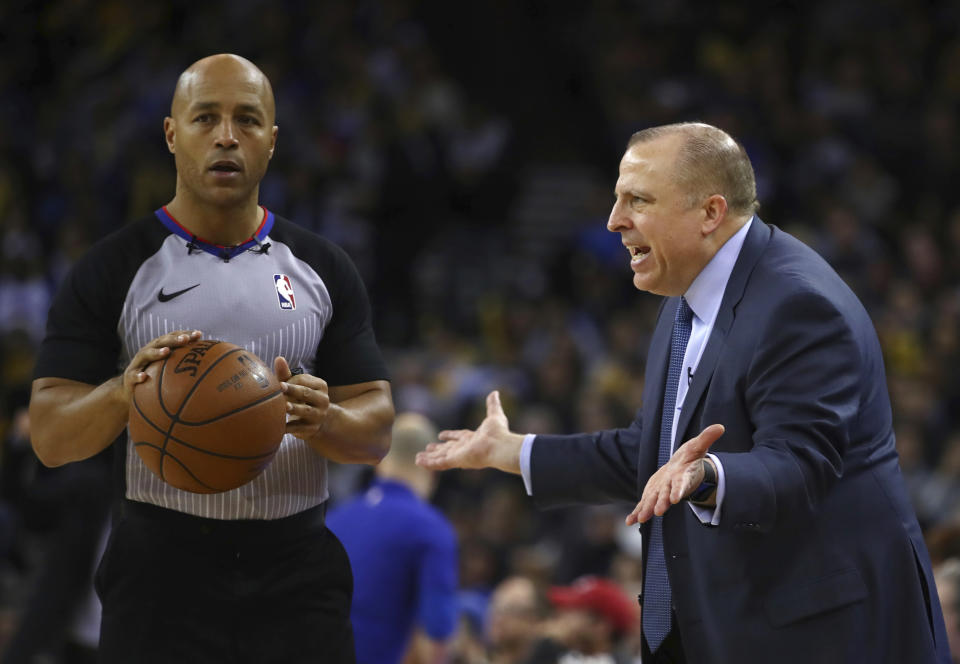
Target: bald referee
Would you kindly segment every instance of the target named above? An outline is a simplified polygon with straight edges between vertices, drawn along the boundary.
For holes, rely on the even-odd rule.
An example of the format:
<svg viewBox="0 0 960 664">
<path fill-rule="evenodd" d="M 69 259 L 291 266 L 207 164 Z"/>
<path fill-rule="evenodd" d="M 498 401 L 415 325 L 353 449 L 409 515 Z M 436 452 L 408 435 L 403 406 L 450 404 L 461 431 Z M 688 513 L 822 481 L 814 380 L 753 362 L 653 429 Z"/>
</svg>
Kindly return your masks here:
<svg viewBox="0 0 960 664">
<path fill-rule="evenodd" d="M 41 461 L 53 467 L 90 457 L 114 443 L 119 446 L 113 531 L 95 580 L 103 606 L 100 651 L 101 662 L 145 663 L 292 662 L 353 662 L 355 658 L 349 615 L 353 579 L 345 551 L 324 524 L 328 461 L 375 464 L 388 452 L 393 408 L 386 368 L 374 337 L 367 294 L 354 265 L 341 249 L 259 205 L 259 184 L 274 153 L 278 134 L 271 83 L 251 61 L 222 53 L 195 62 L 180 76 L 163 130 L 177 170 L 176 192 L 169 204 L 125 226 L 96 244 L 68 275 L 53 304 L 35 372 L 30 409 L 32 444 Z M 181 491 L 156 478 L 130 450 L 125 431 L 133 386 L 146 380 L 145 366 L 200 336 L 233 342 L 272 362 L 285 390 L 289 417 L 285 436 L 273 463 L 251 483 L 226 493 L 200 495 Z"/>
</svg>

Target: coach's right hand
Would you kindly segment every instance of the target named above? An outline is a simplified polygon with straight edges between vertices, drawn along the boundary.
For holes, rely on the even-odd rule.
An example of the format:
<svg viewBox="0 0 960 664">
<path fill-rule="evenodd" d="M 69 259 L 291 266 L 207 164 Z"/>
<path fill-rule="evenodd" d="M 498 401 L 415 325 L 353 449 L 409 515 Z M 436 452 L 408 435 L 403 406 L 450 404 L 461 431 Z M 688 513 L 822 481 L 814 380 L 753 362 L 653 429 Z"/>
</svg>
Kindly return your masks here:
<svg viewBox="0 0 960 664">
<path fill-rule="evenodd" d="M 125 369 L 122 375 L 120 389 L 122 400 L 129 404 L 132 399 L 132 392 L 135 385 L 144 382 L 148 377 L 145 368 L 154 361 L 160 360 L 169 355 L 173 348 L 179 347 L 198 340 L 202 338 L 202 332 L 198 330 L 178 330 L 158 337 L 150 341 L 137 352 Z"/>
<path fill-rule="evenodd" d="M 515 474 L 520 474 L 519 456 L 524 436 L 510 432 L 507 418 L 502 408 L 498 391 L 493 391 L 486 398 L 487 415 L 479 427 L 475 430 L 440 431 L 438 437 L 442 443 L 432 443 L 422 452 L 417 455 L 416 463 L 425 468 L 433 470 L 444 470 L 454 468 L 472 469 L 493 468 Z"/>
</svg>

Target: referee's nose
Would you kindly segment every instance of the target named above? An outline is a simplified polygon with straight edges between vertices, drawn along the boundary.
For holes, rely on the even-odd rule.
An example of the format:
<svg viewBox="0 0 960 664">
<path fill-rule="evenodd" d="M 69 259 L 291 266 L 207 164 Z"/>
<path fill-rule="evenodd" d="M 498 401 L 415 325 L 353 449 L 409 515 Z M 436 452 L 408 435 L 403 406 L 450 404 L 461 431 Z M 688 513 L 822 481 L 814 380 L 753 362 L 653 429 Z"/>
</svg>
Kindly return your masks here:
<svg viewBox="0 0 960 664">
<path fill-rule="evenodd" d="M 225 149 L 236 148 L 239 144 L 236 134 L 234 124 L 228 117 L 218 124 L 215 140 L 215 144 L 218 148 Z"/>
</svg>

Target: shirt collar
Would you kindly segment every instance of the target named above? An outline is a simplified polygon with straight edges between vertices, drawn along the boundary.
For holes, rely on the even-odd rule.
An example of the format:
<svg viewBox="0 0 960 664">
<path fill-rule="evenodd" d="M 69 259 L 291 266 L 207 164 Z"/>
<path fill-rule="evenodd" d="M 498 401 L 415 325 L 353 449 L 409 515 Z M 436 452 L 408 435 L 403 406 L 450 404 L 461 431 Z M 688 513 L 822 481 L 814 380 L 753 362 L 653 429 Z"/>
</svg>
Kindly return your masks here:
<svg viewBox="0 0 960 664">
<path fill-rule="evenodd" d="M 263 218 L 258 228 L 249 238 L 239 245 L 229 247 L 211 242 L 197 236 L 184 226 L 167 210 L 166 205 L 154 211 L 156 218 L 173 233 L 187 241 L 194 249 L 199 249 L 225 260 L 232 258 L 262 243 L 271 232 L 275 219 L 274 214 L 262 206 L 258 206 L 263 212 Z"/>
<path fill-rule="evenodd" d="M 696 277 L 684 295 L 689 306 L 698 319 L 705 324 L 713 325 L 722 300 L 725 289 L 750 227 L 755 217 L 751 217 L 732 237 L 728 239 Z"/>
</svg>

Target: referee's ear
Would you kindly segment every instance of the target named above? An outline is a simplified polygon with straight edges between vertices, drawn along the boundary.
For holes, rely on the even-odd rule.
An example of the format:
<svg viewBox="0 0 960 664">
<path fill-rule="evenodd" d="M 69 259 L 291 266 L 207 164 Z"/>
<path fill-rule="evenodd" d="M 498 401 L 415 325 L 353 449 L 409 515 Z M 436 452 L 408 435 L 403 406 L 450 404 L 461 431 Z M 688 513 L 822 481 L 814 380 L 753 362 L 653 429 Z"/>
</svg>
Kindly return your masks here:
<svg viewBox="0 0 960 664">
<path fill-rule="evenodd" d="M 278 134 L 278 126 L 273 124 L 271 132 L 271 146 L 268 153 L 268 159 L 272 159 L 275 150 Z M 168 140 L 168 146 L 169 144 L 169 138 Z"/>
<path fill-rule="evenodd" d="M 163 125 L 164 134 L 168 149 L 171 154 L 175 153 L 175 146 L 174 141 L 176 130 L 176 125 L 175 121 L 172 117 L 168 116 L 164 118 Z"/>
</svg>

